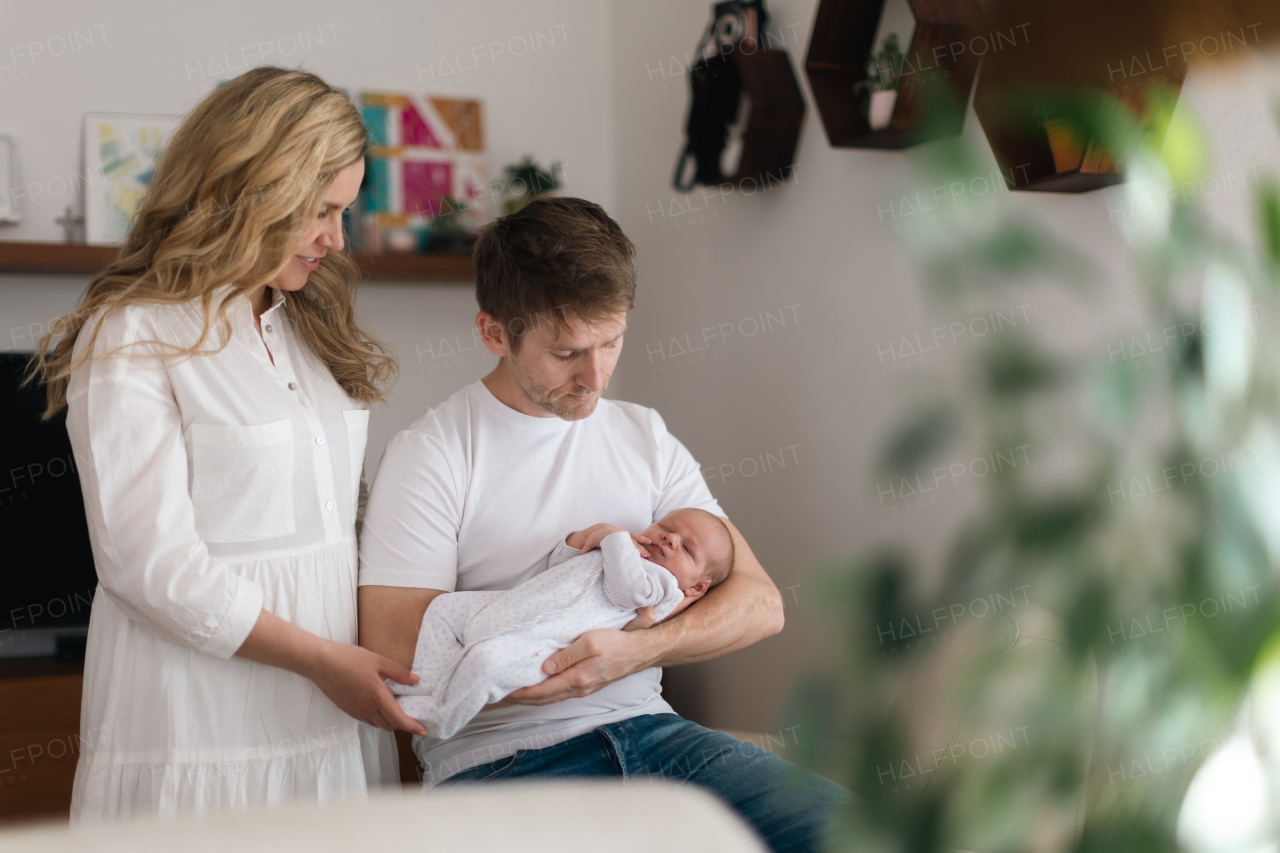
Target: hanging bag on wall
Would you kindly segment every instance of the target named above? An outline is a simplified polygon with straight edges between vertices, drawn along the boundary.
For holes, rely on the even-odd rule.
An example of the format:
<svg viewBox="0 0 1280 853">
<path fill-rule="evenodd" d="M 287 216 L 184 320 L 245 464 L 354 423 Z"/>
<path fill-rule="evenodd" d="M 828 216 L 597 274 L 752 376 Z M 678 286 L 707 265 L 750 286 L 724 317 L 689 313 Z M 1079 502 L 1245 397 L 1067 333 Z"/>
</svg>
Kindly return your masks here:
<svg viewBox="0 0 1280 853">
<path fill-rule="evenodd" d="M 696 58 L 689 70 L 691 101 L 686 127 L 686 144 L 678 160 L 673 181 L 676 190 L 689 191 L 695 184 L 716 185 L 726 180 L 721 167 L 721 160 L 727 144 L 731 125 L 737 121 L 742 105 L 742 82 L 733 53 L 743 46 L 754 51 L 758 48 L 759 34 L 768 23 L 762 0 L 729 0 L 713 4 L 711 21 L 694 54 Z"/>
</svg>

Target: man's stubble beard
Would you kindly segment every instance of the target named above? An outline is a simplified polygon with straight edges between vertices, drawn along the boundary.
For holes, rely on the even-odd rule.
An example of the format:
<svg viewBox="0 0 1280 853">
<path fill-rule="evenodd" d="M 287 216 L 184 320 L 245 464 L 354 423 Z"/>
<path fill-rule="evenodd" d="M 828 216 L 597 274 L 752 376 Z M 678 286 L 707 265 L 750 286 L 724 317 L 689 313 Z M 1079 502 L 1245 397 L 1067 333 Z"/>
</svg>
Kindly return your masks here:
<svg viewBox="0 0 1280 853">
<path fill-rule="evenodd" d="M 584 419 L 593 414 L 599 400 L 598 396 L 585 406 L 574 406 L 565 402 L 563 397 L 551 401 L 551 389 L 538 385 L 527 377 L 513 361 L 510 365 L 512 374 L 517 384 L 535 406 L 561 419 L 570 421 Z M 608 381 L 600 391 L 607 389 Z"/>
</svg>

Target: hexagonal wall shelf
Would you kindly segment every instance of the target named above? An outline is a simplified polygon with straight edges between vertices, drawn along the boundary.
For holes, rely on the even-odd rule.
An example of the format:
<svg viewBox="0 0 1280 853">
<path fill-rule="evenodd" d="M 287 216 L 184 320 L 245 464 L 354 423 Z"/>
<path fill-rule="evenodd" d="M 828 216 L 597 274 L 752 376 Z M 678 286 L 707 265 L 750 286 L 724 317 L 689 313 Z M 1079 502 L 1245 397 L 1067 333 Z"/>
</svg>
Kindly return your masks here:
<svg viewBox="0 0 1280 853">
<path fill-rule="evenodd" d="M 1044 39 L 983 58 L 982 72 L 974 93 L 974 111 L 1010 189 L 1078 193 L 1122 182 L 1125 178 L 1108 150 L 1098 138 L 1090 138 L 1086 126 L 1103 117 L 1101 110 L 1128 110 L 1147 134 L 1151 143 L 1159 146 L 1161 128 L 1151 121 L 1154 96 L 1165 100 L 1163 106 L 1172 108 L 1187 74 L 1186 57 L 1160 49 L 1162 34 L 1115 27 L 1103 29 L 1087 52 L 1053 39 Z M 1074 15 L 1074 10 L 1055 8 L 1048 13 L 1038 8 L 1015 11 L 1034 32 L 1062 31 L 1064 24 L 1050 15 Z M 1098 97 L 1105 92 L 1114 97 L 1104 101 Z"/>
<path fill-rule="evenodd" d="M 976 0 L 908 0 L 917 26 L 902 63 L 898 94 L 888 128 L 873 131 L 868 116 L 870 93 L 858 89 L 859 82 L 865 81 L 885 0 L 820 0 L 817 8 L 805 68 L 829 142 L 833 147 L 898 149 L 960 132 L 981 53 L 975 52 L 984 17 Z"/>
<path fill-rule="evenodd" d="M 790 177 L 805 109 L 803 96 L 786 51 L 762 48 L 751 53 L 739 52 L 735 58 L 750 112 L 744 134 L 742 154 L 733 181 L 738 182 L 750 178 L 762 183 L 776 181 L 783 184 Z"/>
</svg>

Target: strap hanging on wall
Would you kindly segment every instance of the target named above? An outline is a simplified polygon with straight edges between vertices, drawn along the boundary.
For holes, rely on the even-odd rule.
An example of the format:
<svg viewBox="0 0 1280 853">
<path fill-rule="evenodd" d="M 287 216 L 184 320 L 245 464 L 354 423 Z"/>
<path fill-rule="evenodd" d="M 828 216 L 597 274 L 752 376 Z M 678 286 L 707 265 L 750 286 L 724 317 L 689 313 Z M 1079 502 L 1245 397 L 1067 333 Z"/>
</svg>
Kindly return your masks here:
<svg viewBox="0 0 1280 853">
<path fill-rule="evenodd" d="M 769 49 L 768 16 L 761 0 L 730 0 L 713 4 L 710 24 L 702 36 L 689 71 L 691 98 L 686 128 L 686 143 L 678 159 L 673 182 L 676 190 L 687 191 L 697 184 L 714 185 L 770 175 L 784 183 L 792 166 L 805 104 L 785 50 Z"/>
</svg>

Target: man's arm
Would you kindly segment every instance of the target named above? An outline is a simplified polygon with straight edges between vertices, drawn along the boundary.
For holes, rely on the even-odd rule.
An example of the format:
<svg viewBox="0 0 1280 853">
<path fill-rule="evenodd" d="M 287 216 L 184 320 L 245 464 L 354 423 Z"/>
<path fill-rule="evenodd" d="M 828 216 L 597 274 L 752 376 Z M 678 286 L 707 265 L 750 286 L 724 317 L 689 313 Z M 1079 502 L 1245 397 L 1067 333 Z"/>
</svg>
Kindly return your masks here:
<svg viewBox="0 0 1280 853">
<path fill-rule="evenodd" d="M 411 671 L 423 617 L 432 600 L 446 591 L 426 589 L 367 585 L 358 588 L 358 603 L 359 645 L 402 664 Z M 504 701 L 484 706 L 484 710 L 508 704 Z M 407 731 L 415 732 L 415 729 L 405 727 Z M 410 723 L 418 724 L 407 716 Z"/>
<path fill-rule="evenodd" d="M 440 590 L 370 585 L 358 587 L 358 604 L 359 645 L 384 656 L 411 669 L 413 663 L 423 616 L 432 600 L 446 591 Z"/>
<path fill-rule="evenodd" d="M 598 630 L 585 633 L 569 646 L 549 658 L 542 668 L 553 676 L 535 686 L 520 689 L 506 697 L 511 703 L 541 705 L 591 694 L 618 679 L 653 666 L 670 666 L 710 659 L 736 651 L 781 631 L 784 622 L 782 600 L 777 589 L 735 526 L 722 516 L 735 542 L 735 561 L 729 577 L 677 616 L 646 630 L 620 631 Z M 391 651 L 370 646 L 372 650 L 399 661 Z"/>
</svg>

